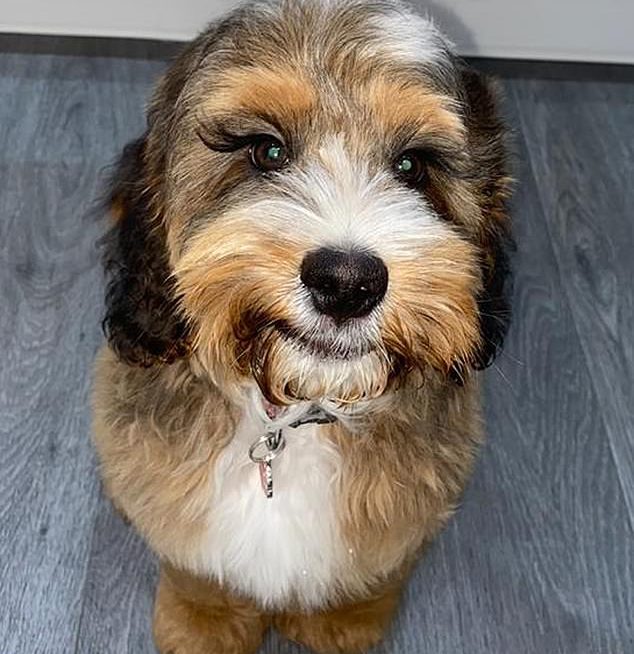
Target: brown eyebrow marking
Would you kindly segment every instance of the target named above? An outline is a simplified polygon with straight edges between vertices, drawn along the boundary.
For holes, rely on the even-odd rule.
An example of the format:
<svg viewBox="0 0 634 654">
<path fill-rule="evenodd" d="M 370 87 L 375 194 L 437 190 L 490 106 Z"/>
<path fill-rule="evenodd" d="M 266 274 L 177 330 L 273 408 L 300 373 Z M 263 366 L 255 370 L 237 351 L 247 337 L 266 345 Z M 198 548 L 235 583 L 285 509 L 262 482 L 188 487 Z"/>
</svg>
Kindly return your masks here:
<svg viewBox="0 0 634 654">
<path fill-rule="evenodd" d="M 426 88 L 417 81 L 393 81 L 380 77 L 369 82 L 361 92 L 366 103 L 375 118 L 383 124 L 387 132 L 398 133 L 405 126 L 412 126 L 417 134 L 414 138 L 432 140 L 443 143 L 446 150 L 453 143 L 456 149 L 464 148 L 466 144 L 466 129 L 456 105 L 455 100 Z"/>
<path fill-rule="evenodd" d="M 216 83 L 216 87 L 203 106 L 203 113 L 210 116 L 217 113 L 247 113 L 254 116 L 267 117 L 270 123 L 273 119 L 280 125 L 287 124 L 305 116 L 313 109 L 317 102 L 317 94 L 315 88 L 305 77 L 301 70 L 286 66 L 255 66 L 231 68 L 221 74 Z"/>
</svg>

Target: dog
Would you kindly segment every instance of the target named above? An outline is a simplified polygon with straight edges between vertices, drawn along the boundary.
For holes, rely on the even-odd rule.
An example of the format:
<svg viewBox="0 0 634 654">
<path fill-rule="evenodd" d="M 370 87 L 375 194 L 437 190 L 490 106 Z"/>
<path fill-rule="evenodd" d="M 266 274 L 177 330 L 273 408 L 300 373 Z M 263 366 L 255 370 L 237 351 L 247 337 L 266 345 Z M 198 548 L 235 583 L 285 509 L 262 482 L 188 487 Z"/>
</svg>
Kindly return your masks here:
<svg viewBox="0 0 634 654">
<path fill-rule="evenodd" d="M 360 653 L 379 642 L 389 625 L 411 566 L 445 523 L 461 497 L 481 436 L 478 375 L 500 351 L 509 320 L 510 180 L 505 130 L 494 85 L 457 58 L 435 25 L 395 0 L 275 0 L 246 5 L 213 24 L 190 43 L 159 82 L 148 110 L 147 132 L 124 149 L 107 197 L 113 223 L 105 240 L 107 344 L 97 357 L 94 399 L 94 437 L 107 494 L 160 558 L 161 569 L 155 603 L 153 634 L 161 654 L 256 653 L 269 626 L 318 653 Z"/>
</svg>

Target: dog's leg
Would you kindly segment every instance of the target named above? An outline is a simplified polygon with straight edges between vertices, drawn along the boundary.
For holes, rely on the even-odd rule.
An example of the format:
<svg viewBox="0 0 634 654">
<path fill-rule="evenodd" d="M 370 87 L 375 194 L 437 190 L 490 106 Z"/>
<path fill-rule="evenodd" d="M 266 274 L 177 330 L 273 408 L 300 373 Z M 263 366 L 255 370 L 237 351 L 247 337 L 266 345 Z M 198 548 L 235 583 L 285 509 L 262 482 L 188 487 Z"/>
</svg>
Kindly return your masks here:
<svg viewBox="0 0 634 654">
<path fill-rule="evenodd" d="M 254 654 L 260 645 L 270 620 L 248 601 L 234 597 L 212 582 L 202 580 L 164 565 L 162 569 L 156 596 L 154 615 L 154 638 L 160 654 Z"/>
<path fill-rule="evenodd" d="M 392 584 L 372 598 L 352 604 L 347 604 L 330 611 L 312 614 L 285 614 L 274 619 L 274 627 L 289 639 L 300 643 L 310 648 L 319 654 L 359 654 L 364 653 L 381 640 L 390 623 L 398 604 L 400 585 Z"/>
</svg>

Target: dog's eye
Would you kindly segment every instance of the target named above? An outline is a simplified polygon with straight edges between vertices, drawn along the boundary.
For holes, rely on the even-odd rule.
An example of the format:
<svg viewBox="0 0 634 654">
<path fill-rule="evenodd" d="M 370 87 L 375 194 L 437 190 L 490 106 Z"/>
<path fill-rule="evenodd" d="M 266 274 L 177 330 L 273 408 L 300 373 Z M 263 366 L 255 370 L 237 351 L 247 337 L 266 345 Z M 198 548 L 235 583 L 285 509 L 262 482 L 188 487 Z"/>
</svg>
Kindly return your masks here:
<svg viewBox="0 0 634 654">
<path fill-rule="evenodd" d="M 401 154 L 396 160 L 393 167 L 395 174 L 402 180 L 409 185 L 418 185 L 424 179 L 426 172 L 426 166 L 421 154 L 412 149 Z"/>
<path fill-rule="evenodd" d="M 284 166 L 288 161 L 288 153 L 286 147 L 276 139 L 272 137 L 265 137 L 252 144 L 249 149 L 249 155 L 254 166 L 260 170 L 265 171 L 273 171 L 278 170 Z"/>
</svg>

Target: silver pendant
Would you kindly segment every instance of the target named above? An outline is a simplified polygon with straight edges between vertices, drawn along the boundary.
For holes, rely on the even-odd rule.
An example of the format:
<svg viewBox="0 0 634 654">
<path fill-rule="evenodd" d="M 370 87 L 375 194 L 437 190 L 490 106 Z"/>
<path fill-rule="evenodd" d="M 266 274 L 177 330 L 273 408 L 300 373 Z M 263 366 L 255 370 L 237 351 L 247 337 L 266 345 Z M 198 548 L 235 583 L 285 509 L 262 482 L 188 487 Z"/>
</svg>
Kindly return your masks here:
<svg viewBox="0 0 634 654">
<path fill-rule="evenodd" d="M 268 499 L 273 498 L 273 477 L 272 462 L 285 448 L 286 442 L 283 436 L 282 429 L 266 434 L 252 444 L 249 449 L 249 457 L 251 461 L 259 466 L 260 479 L 263 491 Z"/>
</svg>

